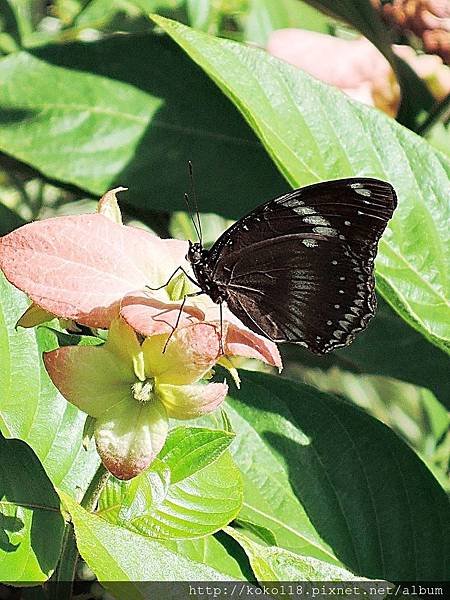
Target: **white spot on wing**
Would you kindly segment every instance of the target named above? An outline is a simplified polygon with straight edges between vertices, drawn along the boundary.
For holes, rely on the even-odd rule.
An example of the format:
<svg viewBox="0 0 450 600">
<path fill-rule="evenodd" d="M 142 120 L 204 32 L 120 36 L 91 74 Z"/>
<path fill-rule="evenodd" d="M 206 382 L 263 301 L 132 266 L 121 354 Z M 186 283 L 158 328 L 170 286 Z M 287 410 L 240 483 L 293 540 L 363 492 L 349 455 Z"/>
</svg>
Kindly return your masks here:
<svg viewBox="0 0 450 600">
<path fill-rule="evenodd" d="M 369 197 L 371 196 L 371 191 L 367 189 L 363 188 L 358 188 L 360 189 L 355 189 L 355 192 L 362 196 Z"/>
<path fill-rule="evenodd" d="M 309 207 L 293 207 L 294 212 L 301 216 L 311 215 L 315 215 L 316 213 L 317 212 L 313 209 Z"/>
<path fill-rule="evenodd" d="M 317 247 L 318 245 L 318 244 L 317 240 L 313 239 L 303 239 L 302 242 L 306 247 Z"/>
<path fill-rule="evenodd" d="M 314 232 L 319 234 L 322 235 L 334 237 L 337 235 L 337 230 L 333 228 L 329 227 L 324 227 L 320 226 L 318 227 L 314 227 L 313 230 Z"/>
<path fill-rule="evenodd" d="M 329 221 L 322 217 L 318 215 L 314 215 L 316 216 L 308 216 L 303 219 L 305 223 L 306 223 L 314 225 L 319 225 L 328 226 L 330 225 Z"/>
</svg>

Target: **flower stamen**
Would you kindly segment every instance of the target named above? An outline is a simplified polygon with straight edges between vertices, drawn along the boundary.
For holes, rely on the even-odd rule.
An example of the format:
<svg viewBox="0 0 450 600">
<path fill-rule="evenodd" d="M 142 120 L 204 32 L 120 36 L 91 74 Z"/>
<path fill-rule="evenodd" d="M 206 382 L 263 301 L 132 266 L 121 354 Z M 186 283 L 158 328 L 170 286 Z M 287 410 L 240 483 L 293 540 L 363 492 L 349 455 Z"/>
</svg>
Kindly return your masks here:
<svg viewBox="0 0 450 600">
<path fill-rule="evenodd" d="M 148 402 L 152 399 L 153 395 L 154 383 L 154 378 L 148 378 L 144 382 L 140 381 L 135 383 L 131 386 L 132 392 L 134 399 L 138 401 L 143 403 Z"/>
</svg>

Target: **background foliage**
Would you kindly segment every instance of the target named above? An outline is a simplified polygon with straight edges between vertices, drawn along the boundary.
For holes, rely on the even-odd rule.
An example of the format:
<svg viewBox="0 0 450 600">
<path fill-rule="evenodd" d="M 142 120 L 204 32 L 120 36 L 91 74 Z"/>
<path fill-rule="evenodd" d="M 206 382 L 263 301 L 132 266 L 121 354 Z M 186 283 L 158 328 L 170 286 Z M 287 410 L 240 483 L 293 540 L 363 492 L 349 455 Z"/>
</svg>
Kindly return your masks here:
<svg viewBox="0 0 450 600">
<path fill-rule="evenodd" d="M 438 106 L 416 74 L 391 52 L 395 37 L 374 12 L 369 1 L 328 2 L 291 0 L 70 0 L 0 1 L 0 235 L 34 219 L 93 211 L 97 197 L 115 185 L 129 186 L 122 206 L 127 221 L 166 236 L 196 238 L 182 204 L 187 185 L 186 160 L 193 160 L 206 240 L 211 242 L 234 220 L 264 200 L 295 187 L 319 180 L 361 175 L 391 180 L 399 195 L 399 208 L 381 243 L 376 267 L 380 309 L 368 329 L 350 346 L 320 360 L 296 347 L 283 348 L 284 379 L 247 360 L 241 390 L 231 389 L 225 412 L 190 424 L 193 429 L 180 435 L 175 429 L 151 469 L 130 483 L 108 482 L 95 512 L 82 499 L 99 465 L 94 447 L 82 447 L 85 415 L 64 400 L 51 383 L 41 362 L 41 353 L 63 343 L 52 327 L 15 331 L 15 323 L 28 304 L 26 297 L 0 278 L 0 450 L 2 461 L 0 508 L 0 580 L 18 583 L 64 580 L 75 563 L 67 543 L 73 530 L 64 521 L 70 513 L 81 557 L 78 580 L 94 575 L 103 584 L 148 580 L 293 579 L 348 579 L 354 576 L 403 580 L 448 578 L 449 538 L 448 478 L 450 385 L 448 359 L 450 348 L 450 232 L 449 136 L 443 104 Z M 263 49 L 272 30 L 293 26 L 335 35 L 365 35 L 386 55 L 398 76 L 404 96 L 397 121 L 354 101 L 296 68 L 269 56 Z M 131 597 L 145 598 L 145 585 L 134 584 Z M 195 459 L 185 464 L 176 448 L 194 453 Z M 117 597 L 131 589 L 124 583 L 110 588 Z"/>
</svg>

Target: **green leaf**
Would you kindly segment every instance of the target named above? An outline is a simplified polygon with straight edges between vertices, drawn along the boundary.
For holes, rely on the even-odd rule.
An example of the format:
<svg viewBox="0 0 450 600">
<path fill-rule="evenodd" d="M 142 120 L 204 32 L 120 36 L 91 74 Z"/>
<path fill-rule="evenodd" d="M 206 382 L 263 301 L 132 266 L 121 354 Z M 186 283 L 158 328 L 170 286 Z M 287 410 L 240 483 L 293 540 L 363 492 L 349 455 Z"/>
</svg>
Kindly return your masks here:
<svg viewBox="0 0 450 600">
<path fill-rule="evenodd" d="M 49 326 L 40 326 L 40 328 L 46 330 L 55 336 L 57 340 L 59 347 L 72 346 L 96 346 L 104 344 L 104 340 L 95 336 L 74 334 L 59 330 Z"/>
<path fill-rule="evenodd" d="M 450 159 L 450 125 L 448 122 L 445 126 L 443 122 L 437 122 L 430 130 L 427 135 L 427 138 L 430 144 L 442 152 L 446 154 L 447 158 Z"/>
<path fill-rule="evenodd" d="M 386 302 L 379 298 L 377 312 L 367 329 L 359 334 L 350 346 L 338 350 L 324 357 L 318 357 L 297 346 L 291 346 L 284 349 L 284 362 L 291 360 L 300 361 L 302 364 L 323 369 L 335 366 L 351 372 L 386 376 L 426 388 L 434 392 L 440 400 L 450 408 L 450 379 L 447 375 L 449 367 L 447 354 L 431 344 L 421 335 L 401 319 Z"/>
<path fill-rule="evenodd" d="M 25 224 L 25 222 L 17 213 L 6 206 L 0 202 L 0 235 L 2 236 Z"/>
<path fill-rule="evenodd" d="M 15 329 L 15 323 L 29 305 L 26 296 L 10 285 L 0 272 L 0 431 L 6 438 L 19 438 L 30 445 L 42 463 L 46 472 L 53 484 L 74 495 L 78 495 L 86 488 L 98 465 L 98 456 L 92 446 L 87 452 L 82 446 L 83 427 L 86 416 L 74 406 L 68 403 L 57 391 L 50 380 L 43 365 L 41 356 L 43 351 L 54 349 L 57 345 L 54 334 L 43 328 L 36 330 Z"/>
<path fill-rule="evenodd" d="M 318 11 L 304 3 L 297 0 L 278 0 L 274 3 L 273 0 L 250 0 L 250 9 L 242 18 L 246 40 L 265 46 L 272 31 L 284 28 L 299 28 L 312 30 L 324 33 L 328 33 L 329 29 L 328 25 L 330 20 Z"/>
<path fill-rule="evenodd" d="M 230 210 L 236 216 L 251 203 L 256 204 L 268 196 L 284 191 L 286 186 L 253 133 L 224 97 L 196 66 L 171 42 L 160 35 L 114 36 L 94 43 L 77 43 L 44 47 L 30 53 L 22 52 L 0 60 L 0 149 L 31 165 L 50 178 L 76 185 L 97 195 L 119 185 L 130 188 L 124 199 L 142 210 L 184 210 L 183 193 L 188 189 L 187 159 L 193 160 L 201 207 L 211 212 L 219 212 L 233 200 Z M 202 109 L 196 109 L 200 98 Z"/>
<path fill-rule="evenodd" d="M 203 246 L 210 247 L 226 229 L 235 222 L 232 220 L 223 218 L 218 215 L 210 213 L 201 213 L 200 216 L 202 230 Z M 170 220 L 169 227 L 170 234 L 177 239 L 188 240 L 194 240 L 198 237 L 189 214 L 185 212 L 174 212 Z"/>
<path fill-rule="evenodd" d="M 245 579 L 244 575 L 237 560 L 230 555 L 222 544 L 213 536 L 210 535 L 205 537 L 191 540 L 169 540 L 161 541 L 167 548 L 198 563 L 203 563 L 229 576 L 234 579 Z"/>
<path fill-rule="evenodd" d="M 17 19 L 10 2 L 7 0 L 0 0 L 0 31 L 2 35 L 7 34 L 11 40 L 11 51 L 17 50 L 21 45 L 21 36 Z"/>
<path fill-rule="evenodd" d="M 450 409 L 450 379 L 447 375 L 449 367 L 448 356 L 441 350 L 431 345 L 411 327 L 399 318 L 385 302 L 381 301 L 378 307 L 377 315 L 372 325 L 356 339 L 354 344 L 337 352 L 337 356 L 349 361 L 364 372 L 396 378 L 432 390 Z"/>
<path fill-rule="evenodd" d="M 64 521 L 59 509 L 59 499 L 33 451 L 24 443 L 18 440 L 7 440 L 0 436 L 0 479 L 1 483 L 0 506 L 0 581 L 15 584 L 46 581 L 52 573 L 57 563 L 64 530 Z"/>
<path fill-rule="evenodd" d="M 243 390 L 230 393 L 231 398 L 244 398 L 244 404 L 227 399 L 226 411 L 237 437 L 231 448 L 234 459 L 242 474 L 244 491 L 243 505 L 238 517 L 239 522 L 250 522 L 255 526 L 269 531 L 284 548 L 336 564 L 339 563 L 331 549 L 323 540 L 312 524 L 292 487 L 287 469 L 278 455 L 274 453 L 262 437 L 259 430 L 267 419 L 276 421 L 279 428 L 295 433 L 300 440 L 303 435 L 293 427 L 288 419 L 291 414 L 277 402 L 273 406 L 280 414 L 276 417 L 261 411 L 243 410 L 249 390 L 246 385 Z M 215 423 L 215 415 L 202 418 L 201 423 Z M 245 370 L 240 373 L 247 377 Z"/>
<path fill-rule="evenodd" d="M 109 523 L 98 516 L 87 512 L 67 495 L 60 491 L 61 499 L 71 515 L 74 524 L 78 547 L 81 555 L 101 583 L 117 597 L 129 600 L 145 600 L 150 592 L 145 585 L 145 581 L 210 581 L 229 580 L 231 575 L 222 573 L 206 565 L 190 560 L 181 554 L 169 550 L 161 543 L 155 540 L 151 540 L 122 527 Z"/>
<path fill-rule="evenodd" d="M 158 457 L 162 461 L 169 466 L 171 475 L 171 483 L 176 483 L 187 478 L 206 467 L 220 457 L 229 446 L 234 438 L 234 434 L 219 430 L 213 430 L 198 428 L 177 427 L 170 432 L 165 444 Z"/>
<path fill-rule="evenodd" d="M 272 546 L 277 546 L 277 541 L 273 533 L 267 528 L 244 519 L 235 519 L 233 523 L 236 526 L 241 527 L 251 533 L 257 536 L 260 540 L 264 541 L 267 545 Z"/>
<path fill-rule="evenodd" d="M 219 10 L 213 6 L 210 0 L 186 0 L 186 7 L 189 23 L 193 28 L 206 31 L 210 30 L 210 27 L 214 29 L 215 21 L 219 19 Z"/>
<path fill-rule="evenodd" d="M 110 479 L 101 497 L 99 506 L 100 514 L 112 522 L 144 535 L 162 539 L 190 539 L 214 533 L 230 522 L 238 513 L 242 504 L 242 483 L 240 474 L 226 449 L 235 435 L 224 431 L 181 427 L 170 432 L 165 445 L 159 456 L 146 471 L 129 482 Z"/>
<path fill-rule="evenodd" d="M 253 570 L 258 581 L 334 581 L 345 581 L 360 580 L 361 578 L 342 568 L 314 558 L 299 555 L 275 546 L 264 546 L 253 541 L 231 527 L 227 527 L 226 532 L 239 542 L 248 555 Z"/>
<path fill-rule="evenodd" d="M 292 551 L 291 539 L 280 534 L 274 526 L 277 520 L 292 530 L 300 527 L 296 513 L 285 513 L 292 489 L 307 513 L 313 526 L 349 569 L 365 577 L 395 580 L 442 579 L 448 573 L 450 509 L 445 493 L 417 455 L 388 428 L 353 405 L 309 387 L 262 373 L 242 372 L 242 389 L 232 393 L 227 411 L 232 421 L 238 443 L 234 446 L 234 459 L 244 473 L 245 509 L 242 516 L 273 530 L 280 545 Z M 257 496 L 270 500 L 268 514 L 263 514 Z M 297 554 L 313 556 L 309 549 L 297 546 Z M 266 459 L 267 455 L 274 457 L 269 463 Z M 282 491 L 277 484 L 285 486 Z"/>
<path fill-rule="evenodd" d="M 450 182 L 442 161 L 426 142 L 378 111 L 350 100 L 342 93 L 312 78 L 301 71 L 258 50 L 229 41 L 211 37 L 160 17 L 154 17 L 155 21 L 169 33 L 233 101 L 257 133 L 280 169 L 294 187 L 325 179 L 361 175 L 390 180 L 399 195 L 399 205 L 389 227 L 381 241 L 377 263 L 378 289 L 403 318 L 438 346 L 450 353 L 450 231 L 447 225 L 450 218 Z"/>
</svg>

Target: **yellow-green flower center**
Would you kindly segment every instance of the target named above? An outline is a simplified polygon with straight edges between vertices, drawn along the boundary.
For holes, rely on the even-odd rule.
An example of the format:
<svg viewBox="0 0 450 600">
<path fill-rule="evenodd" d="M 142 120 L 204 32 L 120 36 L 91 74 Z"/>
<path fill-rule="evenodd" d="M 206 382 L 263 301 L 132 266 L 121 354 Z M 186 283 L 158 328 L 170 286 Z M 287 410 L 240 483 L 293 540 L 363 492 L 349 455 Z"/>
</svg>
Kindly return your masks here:
<svg viewBox="0 0 450 600">
<path fill-rule="evenodd" d="M 148 402 L 152 399 L 153 395 L 154 383 L 154 378 L 149 378 L 144 381 L 140 381 L 135 383 L 131 386 L 132 392 L 134 399 L 138 401 L 143 403 Z"/>
</svg>

